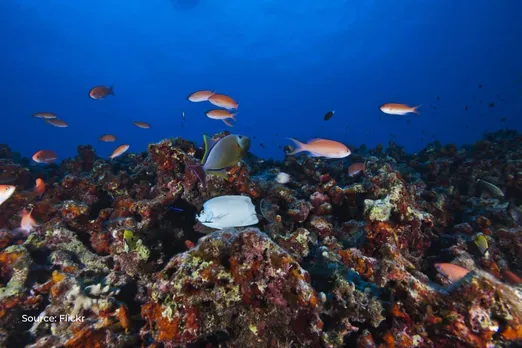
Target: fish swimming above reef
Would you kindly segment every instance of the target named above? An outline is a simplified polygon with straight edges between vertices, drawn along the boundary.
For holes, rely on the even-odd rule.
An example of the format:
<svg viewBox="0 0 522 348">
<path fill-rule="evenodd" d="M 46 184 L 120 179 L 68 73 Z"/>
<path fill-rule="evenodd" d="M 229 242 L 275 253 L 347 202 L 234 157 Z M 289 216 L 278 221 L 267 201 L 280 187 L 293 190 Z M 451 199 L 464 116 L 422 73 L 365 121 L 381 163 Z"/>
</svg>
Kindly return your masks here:
<svg viewBox="0 0 522 348">
<path fill-rule="evenodd" d="M 352 152 L 343 144 L 335 141 L 323 139 L 312 139 L 306 144 L 292 138 L 287 138 L 296 144 L 296 148 L 291 152 L 287 153 L 287 155 L 292 155 L 296 154 L 300 152 L 308 152 L 314 157 L 339 158 L 343 158 L 349 156 Z"/>
<path fill-rule="evenodd" d="M 204 225 L 211 228 L 220 229 L 249 226 L 257 224 L 259 221 L 253 204 L 250 197 L 238 195 L 226 195 L 213 198 L 203 204 L 203 210 L 196 217 L 199 222 Z"/>
<path fill-rule="evenodd" d="M 17 188 L 13 185 L 0 185 L 0 205 L 1 205 L 12 196 L 16 189 Z"/>
<path fill-rule="evenodd" d="M 484 191 L 485 191 L 489 194 L 494 197 L 498 197 L 499 198 L 504 197 L 504 194 L 502 190 L 496 186 L 488 182 L 481 179 L 478 179 L 476 183 L 482 187 Z"/>
<path fill-rule="evenodd" d="M 110 95 L 114 96 L 114 88 L 113 86 L 109 87 L 103 86 L 97 86 L 92 88 L 89 92 L 89 96 L 91 99 L 98 100 L 104 99 L 108 96 Z"/>
<path fill-rule="evenodd" d="M 474 242 L 477 247 L 481 253 L 482 254 L 483 254 L 486 259 L 489 258 L 489 248 L 487 240 L 483 234 L 476 234 L 478 235 L 474 238 Z"/>
<path fill-rule="evenodd" d="M 417 110 L 421 105 L 414 106 L 410 106 L 403 104 L 392 103 L 388 103 L 380 106 L 380 110 L 383 112 L 387 114 L 394 115 L 398 115 L 402 116 L 411 113 L 419 114 L 418 110 Z"/>
<path fill-rule="evenodd" d="M 205 185 L 206 179 L 206 174 L 213 174 L 227 177 L 226 176 L 226 169 L 235 166 L 246 154 L 250 147 L 250 139 L 245 136 L 233 134 L 230 134 L 216 141 L 204 134 L 204 142 L 205 152 L 202 161 L 202 165 L 192 165 L 188 167 L 197 175 L 201 182 Z"/>
<path fill-rule="evenodd" d="M 448 263 L 436 263 L 435 267 L 439 273 L 440 273 L 449 279 L 452 283 L 458 281 L 466 276 L 470 271 L 465 268 L 461 267 L 460 266 Z"/>
</svg>

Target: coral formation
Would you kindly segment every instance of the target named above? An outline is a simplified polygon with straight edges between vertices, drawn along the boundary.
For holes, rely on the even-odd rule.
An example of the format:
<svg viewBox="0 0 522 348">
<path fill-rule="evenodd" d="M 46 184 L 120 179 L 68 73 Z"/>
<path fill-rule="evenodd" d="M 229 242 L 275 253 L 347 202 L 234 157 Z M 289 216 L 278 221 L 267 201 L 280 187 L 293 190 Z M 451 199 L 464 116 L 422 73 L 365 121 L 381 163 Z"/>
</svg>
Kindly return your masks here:
<svg viewBox="0 0 522 348">
<path fill-rule="evenodd" d="M 36 167 L 4 145 L 0 146 L 1 182 L 16 185 L 16 192 L 0 207 L 0 345 L 10 347 L 19 345 L 80 347 L 85 346 L 328 347 L 510 347 L 522 342 L 522 136 L 512 130 L 488 134 L 478 143 L 460 148 L 435 142 L 416 154 L 408 154 L 395 143 L 370 149 L 353 147 L 351 158 L 335 161 L 299 156 L 287 156 L 283 162 L 262 161 L 249 154 L 242 163 L 228 169 L 227 176 L 209 176 L 204 186 L 187 167 L 200 162 L 204 151 L 194 143 L 178 138 L 150 144 L 146 153 L 124 155 L 110 162 L 98 157 L 91 146 L 78 146 L 78 156 L 58 164 Z M 225 195 L 248 195 L 257 209 L 259 224 L 252 227 L 215 231 L 194 219 L 208 199 Z M 470 271 L 452 283 L 434 267 L 435 263 L 452 264 Z M 31 212 L 36 224 L 34 231 L 19 231 L 23 209 Z M 348 175 L 348 165 L 364 161 L 366 169 L 357 175 Z M 33 191 L 35 179 L 44 179 L 46 191 L 40 198 Z M 285 184 L 276 183 L 275 177 L 283 171 L 293 179 Z M 477 236 L 483 236 L 481 247 L 476 242 Z"/>
</svg>

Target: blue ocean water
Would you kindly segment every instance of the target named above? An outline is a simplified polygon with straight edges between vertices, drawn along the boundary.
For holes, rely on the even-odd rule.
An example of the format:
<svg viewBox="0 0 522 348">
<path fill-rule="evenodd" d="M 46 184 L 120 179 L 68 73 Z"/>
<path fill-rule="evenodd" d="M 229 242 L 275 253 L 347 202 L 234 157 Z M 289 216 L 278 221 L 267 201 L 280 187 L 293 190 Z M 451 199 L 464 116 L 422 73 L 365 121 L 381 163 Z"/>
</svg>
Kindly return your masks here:
<svg viewBox="0 0 522 348">
<path fill-rule="evenodd" d="M 201 143 L 202 135 L 228 130 L 253 137 L 252 150 L 258 156 L 283 158 L 281 147 L 289 143 L 284 137 L 293 137 L 303 141 L 316 137 L 338 140 L 350 146 L 385 144 L 391 139 L 414 152 L 433 140 L 463 144 L 479 140 L 484 132 L 507 128 L 522 129 L 522 48 L 520 44 L 522 3 L 518 0 L 438 0 L 332 0 L 326 1 L 224 0 L 72 1 L 0 0 L 0 33 L 2 45 L 0 72 L 3 130 L 0 141 L 27 156 L 41 149 L 56 150 L 60 159 L 75 155 L 78 144 L 93 144 L 99 156 L 108 156 L 117 144 L 129 143 L 131 152 L 144 151 L 149 143 L 177 135 Z M 186 98 L 191 92 L 207 88 L 231 96 L 240 103 L 236 126 L 232 129 L 203 115 L 212 106 L 207 103 L 190 103 Z M 420 115 L 392 116 L 383 114 L 378 107 L 387 102 L 422 104 Z M 70 124 L 68 128 L 55 128 L 30 115 L 40 111 L 51 111 Z M 114 85 L 115 96 L 101 101 L 88 98 L 89 89 L 97 85 Z M 114 133 L 118 138 L 116 144 L 97 142 L 103 133 Z M 152 125 L 151 130 L 134 127 L 132 121 L 145 121 Z M 322 116 L 329 110 L 335 110 L 334 118 L 325 122 Z"/>
</svg>

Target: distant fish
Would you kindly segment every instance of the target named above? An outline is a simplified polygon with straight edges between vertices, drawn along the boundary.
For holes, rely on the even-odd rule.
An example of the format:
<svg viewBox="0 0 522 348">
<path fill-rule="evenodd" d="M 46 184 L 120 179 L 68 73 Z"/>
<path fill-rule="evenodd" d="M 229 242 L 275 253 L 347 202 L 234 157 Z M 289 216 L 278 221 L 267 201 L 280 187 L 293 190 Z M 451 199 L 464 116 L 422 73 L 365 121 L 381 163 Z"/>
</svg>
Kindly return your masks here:
<svg viewBox="0 0 522 348">
<path fill-rule="evenodd" d="M 481 185 L 489 194 L 495 197 L 504 197 L 504 194 L 502 190 L 496 186 L 488 182 L 481 179 L 477 179 L 477 184 Z"/>
<path fill-rule="evenodd" d="M 49 120 L 49 119 L 53 119 L 57 118 L 56 114 L 55 114 L 51 112 L 40 112 L 33 114 L 33 117 Z"/>
<path fill-rule="evenodd" d="M 112 95 L 114 96 L 114 88 L 113 86 L 109 87 L 103 86 L 97 86 L 92 88 L 89 92 L 89 97 L 96 100 L 105 99 L 107 96 Z"/>
<path fill-rule="evenodd" d="M 1 205 L 12 196 L 16 189 L 17 188 L 13 185 L 0 185 L 0 205 Z"/>
<path fill-rule="evenodd" d="M 208 101 L 214 105 L 224 108 L 229 109 L 238 109 L 238 103 L 235 101 L 230 97 L 226 95 L 220 94 L 214 94 L 208 98 Z"/>
<path fill-rule="evenodd" d="M 487 240 L 483 234 L 476 234 L 478 235 L 474 238 L 474 242 L 475 244 L 478 248 L 481 253 L 482 254 L 483 254 L 486 259 L 489 258 L 489 248 Z"/>
<path fill-rule="evenodd" d="M 114 135 L 109 134 L 103 134 L 99 139 L 99 141 L 106 142 L 113 142 L 117 139 L 116 138 Z"/>
<path fill-rule="evenodd" d="M 250 147 L 250 139 L 246 136 L 231 134 L 215 141 L 204 134 L 204 140 L 205 152 L 202 161 L 202 165 L 191 165 L 189 167 L 198 177 L 203 184 L 205 184 L 206 174 L 212 174 L 226 177 L 226 169 L 235 166 L 246 154 Z"/>
<path fill-rule="evenodd" d="M 188 250 L 189 249 L 193 249 L 195 246 L 195 245 L 192 241 L 188 240 L 184 240 L 186 241 L 184 243 Z"/>
<path fill-rule="evenodd" d="M 57 156 L 55 152 L 50 150 L 41 150 L 37 152 L 32 156 L 33 161 L 40 163 L 49 164 L 55 162 L 57 158 Z"/>
<path fill-rule="evenodd" d="M 324 120 L 327 121 L 333 117 L 335 113 L 335 111 L 328 111 L 324 116 Z"/>
<path fill-rule="evenodd" d="M 47 123 L 52 125 L 56 127 L 63 128 L 68 127 L 68 124 L 64 121 L 60 120 L 56 118 L 52 119 L 46 119 L 46 121 Z"/>
<path fill-rule="evenodd" d="M 495 103 L 489 103 L 488 106 L 489 107 L 491 108 L 495 107 Z"/>
<path fill-rule="evenodd" d="M 181 212 L 185 211 L 183 209 L 171 206 L 170 205 L 169 209 L 176 212 Z"/>
<path fill-rule="evenodd" d="M 201 102 L 208 101 L 211 96 L 215 94 L 215 92 L 208 90 L 201 90 L 191 94 L 191 95 L 187 97 L 188 100 L 192 102 Z"/>
<path fill-rule="evenodd" d="M 385 113 L 387 114 L 394 115 L 405 115 L 409 113 L 414 113 L 418 114 L 420 113 L 416 110 L 423 105 L 419 105 L 412 107 L 404 104 L 388 103 L 380 106 L 380 110 Z"/>
<path fill-rule="evenodd" d="M 140 128 L 147 129 L 149 129 L 151 127 L 150 124 L 149 124 L 145 122 L 133 122 L 134 125 Z"/>
<path fill-rule="evenodd" d="M 112 154 L 108 157 L 111 159 L 113 159 L 121 155 L 127 151 L 129 149 L 130 145 L 124 144 L 119 146 L 112 152 Z"/>
<path fill-rule="evenodd" d="M 33 220 L 32 213 L 33 209 L 31 208 L 30 212 L 25 209 L 23 209 L 21 213 L 22 219 L 21 217 L 20 227 L 11 232 L 15 233 L 20 233 L 27 234 L 35 230 L 35 228 L 39 226 L 34 219 Z"/>
<path fill-rule="evenodd" d="M 123 234 L 124 244 L 124 251 L 128 253 L 132 251 L 136 248 L 136 245 L 138 238 L 136 238 L 132 231 L 126 229 Z"/>
<path fill-rule="evenodd" d="M 185 113 L 184 110 L 181 114 L 183 120 L 185 120 Z"/>
<path fill-rule="evenodd" d="M 348 175 L 351 177 L 353 177 L 357 175 L 365 172 L 366 168 L 366 163 L 364 162 L 358 162 L 356 163 L 352 163 L 348 168 Z"/>
<path fill-rule="evenodd" d="M 335 141 L 317 138 L 311 140 L 306 144 L 292 138 L 287 138 L 296 144 L 296 148 L 291 152 L 287 153 L 287 155 L 293 155 L 305 151 L 310 153 L 314 157 L 339 158 L 343 158 L 349 156 L 352 152 L 343 144 Z"/>
<path fill-rule="evenodd" d="M 445 276 L 452 282 L 456 282 L 465 277 L 470 271 L 462 267 L 453 264 L 447 263 L 438 263 L 434 265 L 438 272 Z"/>
<path fill-rule="evenodd" d="M 46 187 L 45 183 L 41 178 L 37 178 L 35 183 L 34 192 L 35 192 L 37 196 L 41 196 L 45 193 Z"/>
<path fill-rule="evenodd" d="M 513 285 L 521 285 L 522 283 L 522 278 L 508 269 L 507 268 L 503 268 L 505 269 L 502 269 L 502 275 L 505 281 Z"/>
<path fill-rule="evenodd" d="M 232 113 L 227 110 L 223 109 L 214 109 L 216 110 L 211 110 L 206 112 L 207 117 L 211 118 L 212 119 L 220 120 L 222 121 L 229 126 L 234 126 L 227 120 L 231 119 L 235 121 L 236 121 L 235 117 L 237 113 Z"/>
<path fill-rule="evenodd" d="M 285 184 L 291 181 L 291 176 L 288 174 L 283 172 L 279 172 L 281 173 L 278 173 L 275 179 L 276 182 L 280 184 Z"/>
</svg>

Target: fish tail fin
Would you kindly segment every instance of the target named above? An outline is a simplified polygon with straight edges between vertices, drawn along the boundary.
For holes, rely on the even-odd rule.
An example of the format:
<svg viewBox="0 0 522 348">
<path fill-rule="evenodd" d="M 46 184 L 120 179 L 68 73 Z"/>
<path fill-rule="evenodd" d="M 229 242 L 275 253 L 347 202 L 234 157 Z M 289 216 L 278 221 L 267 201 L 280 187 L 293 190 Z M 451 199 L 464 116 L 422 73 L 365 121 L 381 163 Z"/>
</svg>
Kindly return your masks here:
<svg viewBox="0 0 522 348">
<path fill-rule="evenodd" d="M 226 119 L 223 119 L 223 121 L 226 125 L 230 127 L 234 127 L 232 123 Z M 231 118 L 235 120 L 233 117 Z"/>
<path fill-rule="evenodd" d="M 286 139 L 293 141 L 296 146 L 296 148 L 292 151 L 286 154 L 287 155 L 293 155 L 300 152 L 305 151 L 306 151 L 306 144 L 303 143 L 293 138 L 288 138 Z"/>
<path fill-rule="evenodd" d="M 412 112 L 418 115 L 420 115 L 420 113 L 417 109 L 421 107 L 424 104 L 420 104 L 416 106 L 415 105 L 412 109 Z"/>
<path fill-rule="evenodd" d="M 189 165 L 188 167 L 198 178 L 202 183 L 204 187 L 206 184 L 206 174 L 204 169 L 200 164 L 196 164 L 194 165 Z"/>
<path fill-rule="evenodd" d="M 112 86 L 109 88 L 109 94 L 114 96 L 115 95 L 114 92 L 114 85 L 110 85 Z"/>
<path fill-rule="evenodd" d="M 236 118 L 234 118 L 238 115 L 239 111 L 238 113 L 237 111 L 233 113 L 230 118 L 234 120 L 235 122 L 236 120 Z"/>
</svg>

